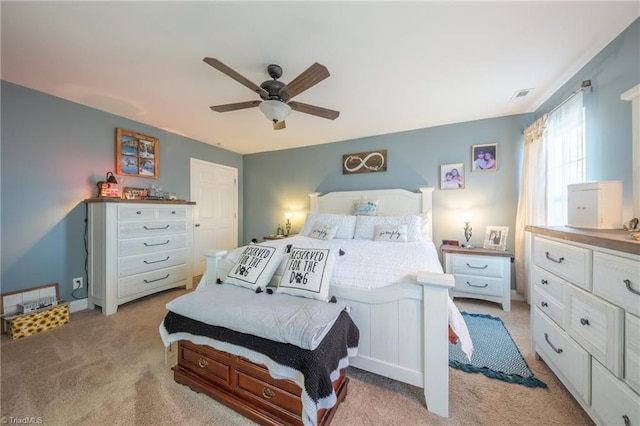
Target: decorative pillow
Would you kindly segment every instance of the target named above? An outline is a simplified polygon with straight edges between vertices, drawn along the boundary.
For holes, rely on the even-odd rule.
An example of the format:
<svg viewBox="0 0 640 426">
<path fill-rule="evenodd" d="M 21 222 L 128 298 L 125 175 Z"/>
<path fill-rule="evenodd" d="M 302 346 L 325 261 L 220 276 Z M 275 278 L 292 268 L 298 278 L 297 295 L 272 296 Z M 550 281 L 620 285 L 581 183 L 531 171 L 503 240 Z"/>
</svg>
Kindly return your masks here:
<svg viewBox="0 0 640 426">
<path fill-rule="evenodd" d="M 407 227 L 406 223 L 401 225 L 375 225 L 374 230 L 374 241 L 404 242 L 407 242 Z"/>
<path fill-rule="evenodd" d="M 378 200 L 357 200 L 353 201 L 351 215 L 377 215 Z"/>
<path fill-rule="evenodd" d="M 321 240 L 332 240 L 337 232 L 338 226 L 336 225 L 331 225 L 321 222 L 316 221 L 309 235 L 309 237 Z"/>
<path fill-rule="evenodd" d="M 379 225 L 396 226 L 406 224 L 407 226 L 407 241 L 412 242 L 423 241 L 421 231 L 421 226 L 420 217 L 416 215 L 409 216 L 357 216 L 356 222 L 356 226 L 354 235 L 354 239 L 359 239 L 374 240 L 375 225 Z"/>
<path fill-rule="evenodd" d="M 356 217 L 351 215 L 324 213 L 309 213 L 302 231 L 300 235 L 305 236 L 309 236 L 316 222 L 321 222 L 328 225 L 337 225 L 337 230 L 334 236 L 335 239 L 353 239 L 356 221 Z"/>
<path fill-rule="evenodd" d="M 248 245 L 240 254 L 237 260 L 226 276 L 222 281 L 226 283 L 244 287 L 255 290 L 259 287 L 266 287 L 269 283 L 283 257 L 283 249 L 269 246 L 259 245 Z"/>
<path fill-rule="evenodd" d="M 291 295 L 317 299 L 325 302 L 329 301 L 329 292 L 330 280 L 335 260 L 335 256 L 330 249 L 321 249 L 299 248 L 292 248 L 281 279 L 278 285 L 276 292 Z"/>
</svg>

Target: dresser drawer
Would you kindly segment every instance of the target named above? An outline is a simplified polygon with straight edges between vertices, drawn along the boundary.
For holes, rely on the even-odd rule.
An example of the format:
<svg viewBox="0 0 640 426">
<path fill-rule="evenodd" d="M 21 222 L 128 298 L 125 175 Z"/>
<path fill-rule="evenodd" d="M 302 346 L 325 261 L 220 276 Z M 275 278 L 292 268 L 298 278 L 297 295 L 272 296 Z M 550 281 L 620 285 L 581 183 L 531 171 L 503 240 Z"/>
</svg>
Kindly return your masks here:
<svg viewBox="0 0 640 426">
<path fill-rule="evenodd" d="M 623 310 L 574 286 L 568 285 L 567 290 L 565 324 L 565 331 L 619 378 L 623 376 Z"/>
<path fill-rule="evenodd" d="M 125 239 L 130 238 L 156 236 L 186 233 L 186 221 L 182 220 L 177 221 L 157 220 L 158 221 L 122 222 L 119 225 L 119 238 Z"/>
<path fill-rule="evenodd" d="M 179 364 L 183 367 L 203 377 L 210 381 L 226 388 L 230 388 L 231 376 L 231 369 L 229 365 L 229 357 L 220 352 L 204 351 L 200 350 L 203 346 L 196 346 L 184 340 L 179 347 Z"/>
<path fill-rule="evenodd" d="M 536 347 L 532 349 L 543 358 L 556 375 L 560 376 L 565 385 L 570 385 L 573 389 L 586 403 L 590 404 L 591 377 L 590 372 L 590 356 L 583 348 L 574 341 L 557 325 L 536 307 L 533 307 L 533 336 Z"/>
<path fill-rule="evenodd" d="M 178 265 L 186 263 L 187 259 L 187 249 L 179 249 L 177 250 L 160 252 L 134 256 L 119 259 L 119 276 L 124 277 L 132 275 L 156 270 Z"/>
<path fill-rule="evenodd" d="M 478 276 L 502 278 L 504 275 L 503 270 L 503 266 L 506 258 L 483 256 L 461 255 L 455 255 L 453 261 L 453 274 L 457 274 Z"/>
<path fill-rule="evenodd" d="M 471 276 L 467 275 L 454 275 L 455 281 L 455 292 L 487 295 L 494 296 L 502 296 L 504 285 L 504 280 L 495 278 Z"/>
<path fill-rule="evenodd" d="M 587 290 L 591 290 L 591 273 L 592 257 L 591 250 L 590 250 L 535 236 L 534 248 L 535 264 L 552 273 L 566 280 Z"/>
<path fill-rule="evenodd" d="M 120 279 L 118 283 L 118 297 L 125 298 L 136 295 L 140 295 L 151 294 L 155 290 L 161 288 L 168 288 L 175 287 L 184 281 L 184 285 L 187 285 L 187 265 L 183 265 L 164 269 L 136 275 Z"/>
<path fill-rule="evenodd" d="M 594 293 L 620 306 L 629 312 L 640 317 L 640 260 L 611 255 L 606 253 L 594 252 L 593 261 L 593 289 Z"/>
<path fill-rule="evenodd" d="M 184 206 L 167 206 L 163 207 L 157 207 L 157 219 L 185 219 L 187 216 L 187 208 Z"/>
<path fill-rule="evenodd" d="M 165 236 L 129 239 L 121 239 L 119 242 L 119 256 L 124 257 L 142 254 L 154 253 L 157 252 L 178 249 L 187 247 L 187 238 L 186 234 L 182 234 L 172 235 L 174 234 Z"/>
<path fill-rule="evenodd" d="M 549 295 L 538 287 L 535 286 L 533 296 L 533 305 L 537 307 L 551 318 L 557 324 L 562 327 L 563 325 L 564 304 Z"/>
<path fill-rule="evenodd" d="M 592 396 L 592 407 L 600 421 L 599 423 L 605 425 L 640 425 L 640 397 L 632 391 L 622 382 L 615 377 L 598 362 L 594 360 L 592 362 L 592 381 L 593 385 Z"/>
<path fill-rule="evenodd" d="M 640 394 L 640 318 L 625 312 L 625 353 L 624 357 L 625 367 L 625 372 L 624 377 L 627 384 Z"/>
<path fill-rule="evenodd" d="M 150 220 L 156 218 L 156 207 L 149 205 L 126 205 L 118 206 L 118 220 Z"/>
<path fill-rule="evenodd" d="M 556 303 L 564 304 L 563 299 L 564 287 L 566 286 L 566 282 L 552 274 L 537 266 L 535 266 L 532 275 L 532 281 L 534 289 L 541 289 L 549 296 L 555 299 Z"/>
</svg>

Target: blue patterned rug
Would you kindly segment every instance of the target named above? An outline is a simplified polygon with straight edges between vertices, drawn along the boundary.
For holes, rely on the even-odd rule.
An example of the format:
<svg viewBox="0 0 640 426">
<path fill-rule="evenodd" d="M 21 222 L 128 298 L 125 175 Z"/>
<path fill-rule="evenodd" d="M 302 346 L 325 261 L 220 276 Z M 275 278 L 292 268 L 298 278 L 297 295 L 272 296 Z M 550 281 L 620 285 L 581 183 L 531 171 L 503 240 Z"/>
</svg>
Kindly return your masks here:
<svg viewBox="0 0 640 426">
<path fill-rule="evenodd" d="M 481 373 L 490 378 L 495 378 L 509 382 L 522 384 L 528 387 L 548 387 L 545 383 L 534 377 L 526 362 L 505 326 L 500 318 L 487 315 L 462 312 L 474 346 L 471 363 L 460 348 L 460 344 L 454 345 L 449 344 L 449 366 L 468 372 Z"/>
</svg>

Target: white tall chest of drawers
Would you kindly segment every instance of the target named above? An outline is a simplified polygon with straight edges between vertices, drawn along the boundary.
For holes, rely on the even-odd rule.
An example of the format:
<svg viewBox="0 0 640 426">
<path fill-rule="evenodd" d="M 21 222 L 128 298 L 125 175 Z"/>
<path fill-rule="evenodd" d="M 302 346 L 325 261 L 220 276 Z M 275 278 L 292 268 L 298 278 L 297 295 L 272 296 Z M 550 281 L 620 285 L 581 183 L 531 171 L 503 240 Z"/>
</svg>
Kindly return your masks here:
<svg viewBox="0 0 640 426">
<path fill-rule="evenodd" d="M 604 425 L 640 425 L 640 243 L 630 239 L 628 233 L 623 231 L 582 230 L 567 227 L 526 227 L 533 235 L 533 263 L 530 268 L 532 353 L 543 359 L 597 424 Z"/>
<path fill-rule="evenodd" d="M 191 289 L 193 272 L 192 257 L 192 235 L 193 231 L 192 202 L 178 201 L 132 200 L 95 198 L 84 200 L 88 207 L 87 228 L 88 269 L 88 302 L 90 310 L 96 305 L 101 306 L 103 315 L 110 315 L 116 312 L 119 305 L 163 290 L 183 286 Z"/>
</svg>

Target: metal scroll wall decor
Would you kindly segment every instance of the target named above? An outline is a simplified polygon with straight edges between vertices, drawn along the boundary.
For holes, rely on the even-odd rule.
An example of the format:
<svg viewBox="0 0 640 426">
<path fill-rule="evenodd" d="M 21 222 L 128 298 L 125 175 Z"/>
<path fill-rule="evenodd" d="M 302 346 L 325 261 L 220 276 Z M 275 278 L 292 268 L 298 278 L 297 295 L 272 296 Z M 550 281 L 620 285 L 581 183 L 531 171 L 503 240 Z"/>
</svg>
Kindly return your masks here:
<svg viewBox="0 0 640 426">
<path fill-rule="evenodd" d="M 378 172 L 383 172 L 387 170 L 387 150 L 380 150 L 378 151 L 373 151 L 345 154 L 342 159 L 342 166 L 343 174 L 367 173 Z"/>
</svg>

